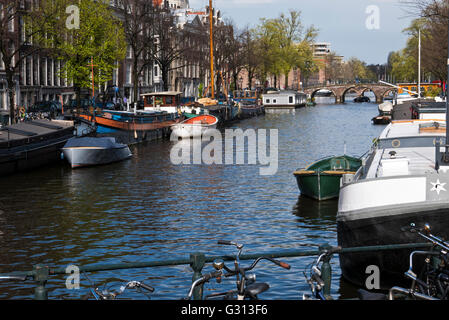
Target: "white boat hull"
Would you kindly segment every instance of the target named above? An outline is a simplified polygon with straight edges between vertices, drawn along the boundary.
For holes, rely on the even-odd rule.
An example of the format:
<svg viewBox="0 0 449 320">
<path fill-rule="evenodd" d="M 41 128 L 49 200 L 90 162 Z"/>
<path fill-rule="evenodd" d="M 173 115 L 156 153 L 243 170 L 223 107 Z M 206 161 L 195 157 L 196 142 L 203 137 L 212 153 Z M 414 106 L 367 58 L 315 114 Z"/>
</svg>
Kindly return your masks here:
<svg viewBox="0 0 449 320">
<path fill-rule="evenodd" d="M 177 137 L 184 138 L 195 138 L 200 137 L 205 134 L 209 130 L 214 129 L 216 128 L 216 124 L 212 125 L 206 125 L 208 126 L 197 124 L 179 124 L 172 126 L 172 134 Z"/>
</svg>

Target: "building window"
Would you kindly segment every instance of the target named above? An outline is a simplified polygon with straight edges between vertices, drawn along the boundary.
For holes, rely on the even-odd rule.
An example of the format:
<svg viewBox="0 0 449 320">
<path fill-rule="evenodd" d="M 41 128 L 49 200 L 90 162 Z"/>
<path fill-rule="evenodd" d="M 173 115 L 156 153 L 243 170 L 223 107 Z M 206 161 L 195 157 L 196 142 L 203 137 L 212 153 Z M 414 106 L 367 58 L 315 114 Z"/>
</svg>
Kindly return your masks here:
<svg viewBox="0 0 449 320">
<path fill-rule="evenodd" d="M 39 85 L 46 85 L 45 78 L 46 78 L 45 71 L 45 58 L 41 58 L 40 63 L 39 73 L 40 73 L 39 77 L 40 81 Z"/>
<path fill-rule="evenodd" d="M 52 86 L 52 66 L 53 64 L 51 59 L 47 59 L 47 81 L 46 85 L 48 86 Z"/>
<path fill-rule="evenodd" d="M 126 71 L 126 82 L 128 83 L 132 83 L 132 76 L 131 65 L 129 64 L 127 64 Z"/>
</svg>

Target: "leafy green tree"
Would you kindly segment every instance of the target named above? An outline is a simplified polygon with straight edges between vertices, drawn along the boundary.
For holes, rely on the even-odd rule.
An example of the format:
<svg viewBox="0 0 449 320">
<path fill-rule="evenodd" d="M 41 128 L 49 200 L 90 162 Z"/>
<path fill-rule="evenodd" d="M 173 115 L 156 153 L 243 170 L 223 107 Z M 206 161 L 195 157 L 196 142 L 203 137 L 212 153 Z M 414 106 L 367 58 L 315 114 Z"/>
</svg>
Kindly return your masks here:
<svg viewBox="0 0 449 320">
<path fill-rule="evenodd" d="M 113 70 L 117 67 L 117 61 L 124 60 L 126 53 L 126 43 L 122 24 L 115 16 L 109 5 L 109 0 L 54 0 L 52 1 L 41 1 L 41 6 L 35 10 L 28 20 L 27 25 L 29 30 L 39 29 L 39 33 L 33 39 L 35 43 L 41 47 L 48 49 L 50 54 L 56 59 L 62 60 L 64 64 L 59 72 L 61 77 L 65 77 L 73 83 L 77 97 L 78 106 L 80 105 L 81 93 L 81 88 L 90 88 L 92 84 L 92 68 L 89 64 L 92 58 L 95 65 L 94 72 L 94 81 L 97 86 L 103 84 L 111 79 Z M 71 4 L 79 9 L 79 28 L 68 28 L 67 23 L 68 16 L 66 10 Z"/>
<path fill-rule="evenodd" d="M 281 14 L 278 18 L 272 19 L 261 19 L 260 24 L 254 31 L 256 40 L 258 43 L 256 52 L 263 59 L 259 65 L 259 75 L 264 81 L 269 74 L 275 77 L 276 84 L 278 75 L 285 75 L 285 88 L 288 88 L 288 76 L 291 70 L 295 68 L 300 68 L 303 75 L 313 73 L 317 68 L 316 62 L 313 58 L 313 53 L 310 47 L 318 32 L 316 28 L 312 26 L 306 29 L 301 20 L 301 11 L 290 10 L 289 15 Z"/>
<path fill-rule="evenodd" d="M 417 64 L 416 60 L 413 56 L 409 55 L 405 49 L 403 49 L 393 53 L 390 58 L 391 60 L 392 74 L 395 79 L 400 82 L 405 82 L 416 81 L 417 77 Z"/>
</svg>

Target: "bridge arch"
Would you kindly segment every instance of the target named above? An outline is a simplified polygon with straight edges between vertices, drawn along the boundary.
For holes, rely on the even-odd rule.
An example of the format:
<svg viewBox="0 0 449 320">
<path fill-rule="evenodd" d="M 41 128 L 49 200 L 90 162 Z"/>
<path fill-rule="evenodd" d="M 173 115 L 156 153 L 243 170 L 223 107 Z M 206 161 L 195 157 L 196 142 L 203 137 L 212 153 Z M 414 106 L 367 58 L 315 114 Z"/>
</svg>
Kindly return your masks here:
<svg viewBox="0 0 449 320">
<path fill-rule="evenodd" d="M 355 85 L 345 89 L 342 94 L 341 101 L 344 102 L 345 102 L 345 97 L 348 92 L 352 90 L 354 90 L 358 96 L 363 96 L 365 92 L 369 91 L 373 93 L 375 97 L 375 102 L 379 101 L 378 93 L 371 87 L 369 86 L 359 85 Z"/>
<path fill-rule="evenodd" d="M 375 97 L 377 103 L 382 103 L 383 99 L 386 94 L 395 89 L 387 85 L 375 83 L 370 84 L 352 83 L 347 84 L 323 85 L 317 86 L 313 86 L 304 89 L 304 92 L 310 96 L 308 97 L 314 98 L 317 92 L 323 89 L 331 91 L 335 97 L 335 103 L 343 103 L 345 95 L 350 91 L 348 90 L 354 90 L 360 94 L 362 94 L 368 90 L 372 91 Z"/>
<path fill-rule="evenodd" d="M 392 92 L 395 93 L 393 92 L 397 92 L 397 89 L 395 88 L 390 88 L 386 90 L 382 93 L 382 97 L 385 98 L 387 95 L 388 94 Z"/>
<path fill-rule="evenodd" d="M 315 89 L 311 91 L 310 96 L 311 99 L 314 99 L 316 95 L 317 92 L 324 89 L 324 90 L 328 90 L 331 91 L 332 95 L 335 97 L 337 96 L 336 92 L 333 90 L 329 88 L 324 87 L 322 88 L 315 88 Z"/>
</svg>

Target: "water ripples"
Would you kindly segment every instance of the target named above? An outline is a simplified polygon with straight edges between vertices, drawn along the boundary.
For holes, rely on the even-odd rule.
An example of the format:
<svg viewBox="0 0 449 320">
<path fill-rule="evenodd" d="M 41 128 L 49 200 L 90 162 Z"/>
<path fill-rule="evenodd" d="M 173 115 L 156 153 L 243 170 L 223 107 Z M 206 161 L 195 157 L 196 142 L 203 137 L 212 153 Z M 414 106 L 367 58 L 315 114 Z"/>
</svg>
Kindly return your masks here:
<svg viewBox="0 0 449 320">
<path fill-rule="evenodd" d="M 104 263 L 136 262 L 166 259 L 188 258 L 190 253 L 200 251 L 207 255 L 234 254 L 234 250 L 216 245 L 217 239 L 235 240 L 245 244 L 244 252 L 249 253 L 299 249 L 312 250 L 324 243 L 336 244 L 335 216 L 337 208 L 337 200 L 318 202 L 300 196 L 292 172 L 319 158 L 334 154 L 343 154 L 345 142 L 348 154 L 362 155 L 370 146 L 371 142 L 380 132 L 382 127 L 370 125 L 370 120 L 378 110 L 376 104 L 349 104 L 342 105 L 319 105 L 314 108 L 300 108 L 293 114 L 270 114 L 232 124 L 229 128 L 279 129 L 279 160 L 277 173 L 272 176 L 259 176 L 260 165 L 171 165 L 170 150 L 173 142 L 159 141 L 140 145 L 133 148 L 134 157 L 127 161 L 100 167 L 73 170 L 63 164 L 0 179 L 0 273 L 14 271 L 28 271 L 36 264 L 44 264 L 55 267 Z M 143 280 L 157 289 L 152 299 L 179 299 L 187 293 L 193 273 L 189 266 L 177 266 L 92 273 L 89 277 L 99 283 L 114 279 Z M 258 279 L 270 283 L 270 290 L 262 297 L 268 299 L 299 299 L 308 289 L 301 272 L 314 258 L 287 258 L 293 269 L 288 271 L 264 262 L 256 272 Z M 65 290 L 65 278 L 60 276 L 51 278 L 47 286 L 50 298 L 77 298 L 88 292 L 89 281 L 82 279 L 82 290 Z M 0 283 L 0 299 L 31 299 L 33 295 L 33 283 Z M 224 290 L 233 284 L 226 283 L 222 285 L 212 284 L 208 291 Z M 338 258 L 334 258 L 332 264 L 335 277 L 339 277 Z M 334 280 L 332 287 L 333 293 L 339 293 L 339 282 Z M 128 297 L 146 298 L 132 292 Z"/>
</svg>

